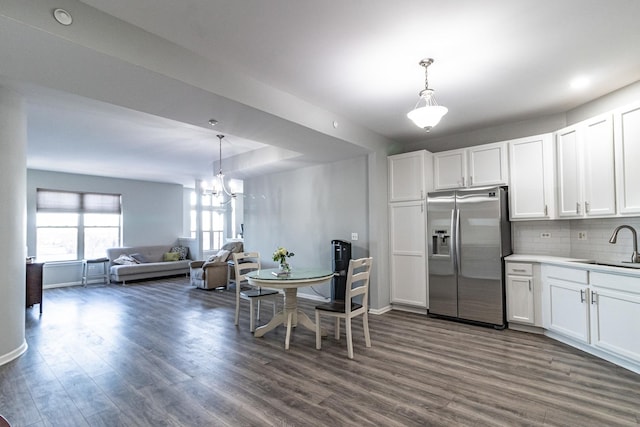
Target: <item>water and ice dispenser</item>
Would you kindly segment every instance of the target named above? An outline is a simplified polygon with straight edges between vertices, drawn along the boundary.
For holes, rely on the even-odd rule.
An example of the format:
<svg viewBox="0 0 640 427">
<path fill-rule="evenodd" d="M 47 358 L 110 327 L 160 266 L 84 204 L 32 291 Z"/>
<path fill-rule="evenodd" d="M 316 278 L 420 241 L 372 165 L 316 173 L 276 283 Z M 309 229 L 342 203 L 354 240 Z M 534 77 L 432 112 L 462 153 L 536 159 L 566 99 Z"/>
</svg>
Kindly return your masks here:
<svg viewBox="0 0 640 427">
<path fill-rule="evenodd" d="M 451 240 L 450 230 L 445 228 L 439 228 L 433 230 L 432 237 L 432 241 L 433 255 L 435 256 L 440 255 L 445 256 L 449 256 L 450 252 L 450 248 Z"/>
</svg>

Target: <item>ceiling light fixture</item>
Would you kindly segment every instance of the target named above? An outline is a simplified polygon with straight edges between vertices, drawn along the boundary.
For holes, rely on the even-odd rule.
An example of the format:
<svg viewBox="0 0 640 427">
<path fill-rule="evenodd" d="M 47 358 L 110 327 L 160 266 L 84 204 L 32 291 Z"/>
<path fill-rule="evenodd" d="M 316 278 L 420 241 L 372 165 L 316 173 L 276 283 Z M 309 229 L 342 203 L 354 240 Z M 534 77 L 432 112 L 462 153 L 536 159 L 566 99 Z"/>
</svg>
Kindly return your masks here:
<svg viewBox="0 0 640 427">
<path fill-rule="evenodd" d="M 226 187 L 224 180 L 224 175 L 222 169 L 222 140 L 224 137 L 224 135 L 219 134 L 215 136 L 219 139 L 219 169 L 217 174 L 215 174 L 215 161 L 213 167 L 214 179 L 212 183 L 211 192 L 212 196 L 219 196 L 224 197 L 224 193 L 230 198 L 223 204 L 229 203 L 231 199 L 236 197 L 236 193 L 233 192 Z"/>
<path fill-rule="evenodd" d="M 53 12 L 53 15 L 56 21 L 62 25 L 68 26 L 72 24 L 73 20 L 73 19 L 70 13 L 65 10 L 60 8 L 56 8 Z"/>
<path fill-rule="evenodd" d="M 428 132 L 435 126 L 438 124 L 441 119 L 448 111 L 446 107 L 438 105 L 435 99 L 434 90 L 428 87 L 428 75 L 427 68 L 435 61 L 431 58 L 427 58 L 420 61 L 419 65 L 425 67 L 425 89 L 418 93 L 420 97 L 413 110 L 408 113 L 407 117 L 413 121 L 417 126 L 424 129 Z M 425 105 L 420 107 L 419 106 L 423 100 Z"/>
</svg>

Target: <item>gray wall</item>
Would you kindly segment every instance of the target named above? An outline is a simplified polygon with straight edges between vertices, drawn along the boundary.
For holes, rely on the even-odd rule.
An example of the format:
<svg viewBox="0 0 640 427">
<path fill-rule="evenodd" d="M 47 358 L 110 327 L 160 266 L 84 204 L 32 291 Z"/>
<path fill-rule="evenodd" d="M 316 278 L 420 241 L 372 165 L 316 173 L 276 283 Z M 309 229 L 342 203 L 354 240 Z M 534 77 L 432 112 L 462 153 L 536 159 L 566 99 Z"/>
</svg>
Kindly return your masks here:
<svg viewBox="0 0 640 427">
<path fill-rule="evenodd" d="M 283 246 L 296 254 L 291 260 L 292 268 L 314 266 L 332 268 L 332 252 L 331 241 L 335 239 L 350 241 L 352 245 L 352 257 L 357 258 L 369 255 L 369 242 L 368 157 L 360 157 L 331 164 L 316 166 L 244 180 L 244 192 L 245 250 L 260 252 L 263 265 L 275 265 L 271 258 L 273 251 L 279 246 Z M 317 297 L 330 295 L 330 284 L 324 284 L 313 289 L 303 288 L 298 293 Z M 358 241 L 351 241 L 352 232 L 358 233 Z M 386 187 L 381 190 L 386 193 Z"/>
<path fill-rule="evenodd" d="M 174 244 L 179 237 L 188 236 L 188 229 L 184 231 L 184 194 L 182 185 L 72 174 L 28 169 L 27 174 L 27 239 L 28 255 L 36 255 L 36 189 L 41 188 L 74 191 L 117 193 L 122 195 L 123 213 L 123 246 Z M 45 266 L 44 278 L 45 286 L 54 284 L 79 284 L 81 271 L 79 263 L 72 263 Z"/>
</svg>

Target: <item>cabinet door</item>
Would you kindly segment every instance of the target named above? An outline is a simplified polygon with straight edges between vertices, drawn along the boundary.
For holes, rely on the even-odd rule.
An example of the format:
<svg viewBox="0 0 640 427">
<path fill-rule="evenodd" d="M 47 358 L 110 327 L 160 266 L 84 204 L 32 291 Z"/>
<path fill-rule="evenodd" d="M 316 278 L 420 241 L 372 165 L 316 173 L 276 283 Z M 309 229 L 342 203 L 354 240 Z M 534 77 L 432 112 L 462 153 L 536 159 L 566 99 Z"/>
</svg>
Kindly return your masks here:
<svg viewBox="0 0 640 427">
<path fill-rule="evenodd" d="M 548 310 L 548 329 L 576 340 L 585 343 L 589 343 L 589 320 L 588 287 L 576 283 L 560 280 L 553 278 L 547 278 L 547 290 L 549 301 Z"/>
<path fill-rule="evenodd" d="M 427 297 L 428 293 L 427 284 L 426 239 L 426 210 L 423 202 L 404 202 L 390 204 L 389 213 L 390 224 L 391 292 L 392 303 L 404 304 L 428 309 Z"/>
<path fill-rule="evenodd" d="M 612 353 L 640 362 L 640 340 L 638 330 L 640 323 L 640 297 L 633 295 L 606 289 L 591 290 L 591 344 Z"/>
<path fill-rule="evenodd" d="M 467 183 L 465 178 L 467 173 L 466 168 L 466 154 L 464 149 L 459 150 L 454 150 L 433 154 L 434 164 L 434 186 L 436 190 L 456 188 L 464 187 Z"/>
<path fill-rule="evenodd" d="M 611 216 L 616 214 L 615 188 L 614 147 L 612 119 L 610 115 L 595 118 L 586 122 L 584 127 L 583 150 L 584 173 L 583 177 L 584 187 L 584 211 L 586 216 Z"/>
<path fill-rule="evenodd" d="M 507 313 L 508 321 L 533 325 L 535 323 L 534 312 L 534 305 L 533 282 L 532 277 L 526 276 L 507 276 Z"/>
<path fill-rule="evenodd" d="M 475 147 L 471 147 L 467 149 L 468 163 L 468 186 L 473 187 L 477 187 L 508 184 L 508 167 L 506 143 L 496 143 L 494 144 L 487 144 Z"/>
<path fill-rule="evenodd" d="M 510 216 L 512 220 L 525 219 L 547 219 L 553 216 L 553 163 L 552 142 L 550 134 L 515 140 L 509 142 L 510 174 L 510 192 L 509 196 L 510 206 Z"/>
<path fill-rule="evenodd" d="M 393 202 L 415 200 L 422 200 L 426 197 L 425 184 L 425 150 L 415 152 L 405 153 L 388 157 L 388 169 L 389 201 Z"/>
<path fill-rule="evenodd" d="M 557 132 L 556 137 L 557 175 L 558 202 L 557 213 L 559 217 L 579 217 L 583 215 L 582 196 L 582 177 L 579 126 L 574 126 Z"/>
<path fill-rule="evenodd" d="M 640 181 L 640 168 L 638 165 L 638 159 L 640 159 L 640 104 L 631 107 L 619 110 L 614 114 L 615 132 L 616 170 L 616 180 L 618 209 L 620 214 L 635 214 L 640 213 L 640 191 L 638 191 L 638 184 Z"/>
</svg>

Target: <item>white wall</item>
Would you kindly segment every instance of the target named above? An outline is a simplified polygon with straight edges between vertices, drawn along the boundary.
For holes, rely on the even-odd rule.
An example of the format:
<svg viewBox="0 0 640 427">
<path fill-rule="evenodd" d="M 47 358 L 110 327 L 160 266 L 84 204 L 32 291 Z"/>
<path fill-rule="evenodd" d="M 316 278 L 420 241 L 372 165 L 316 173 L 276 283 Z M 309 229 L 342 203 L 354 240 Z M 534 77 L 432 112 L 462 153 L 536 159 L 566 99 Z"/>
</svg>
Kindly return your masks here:
<svg viewBox="0 0 640 427">
<path fill-rule="evenodd" d="M 245 250 L 260 252 L 263 265 L 275 265 L 271 258 L 273 251 L 280 245 L 295 253 L 291 261 L 292 268 L 317 266 L 332 269 L 332 253 L 331 240 L 338 239 L 352 242 L 352 258 L 369 256 L 368 171 L 368 161 L 366 156 L 330 164 L 310 167 L 288 172 L 247 179 L 244 183 Z M 324 284 L 313 289 L 303 288 L 298 293 L 319 296 L 314 291 L 329 298 L 331 291 L 330 284 Z M 352 232 L 358 233 L 358 241 L 350 241 Z M 382 191 L 386 194 L 386 186 Z"/>
</svg>

